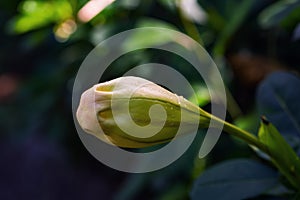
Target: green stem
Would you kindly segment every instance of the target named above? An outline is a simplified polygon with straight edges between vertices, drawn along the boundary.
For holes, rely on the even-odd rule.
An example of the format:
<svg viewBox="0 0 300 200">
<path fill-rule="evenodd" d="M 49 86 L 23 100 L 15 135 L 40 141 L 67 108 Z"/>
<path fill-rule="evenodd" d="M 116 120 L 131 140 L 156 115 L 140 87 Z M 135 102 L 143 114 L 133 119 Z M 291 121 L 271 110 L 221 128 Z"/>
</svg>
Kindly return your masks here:
<svg viewBox="0 0 300 200">
<path fill-rule="evenodd" d="M 250 145 L 251 145 L 259 149 L 265 153 L 268 154 L 268 149 L 266 145 L 259 141 L 257 137 L 254 135 L 244 130 L 243 130 L 236 126 L 225 121 L 224 124 L 224 131 L 227 132 L 227 133 L 237 137 L 246 142 Z"/>
<path fill-rule="evenodd" d="M 194 23 L 187 19 L 186 18 L 183 14 L 180 8 L 178 6 L 178 10 L 179 16 L 181 20 L 183 26 L 188 35 L 198 42 L 199 44 L 204 45 L 203 40 L 201 38 L 200 34 L 197 29 L 196 25 Z"/>
<path fill-rule="evenodd" d="M 201 109 L 201 113 L 200 111 L 202 117 L 209 118 L 215 122 L 216 122 L 217 128 L 218 126 L 223 124 L 223 130 L 229 134 L 234 136 L 242 140 L 248 144 L 255 147 L 268 155 L 275 166 L 287 179 L 295 189 L 299 189 L 300 185 L 300 182 L 298 174 L 298 170 L 292 169 L 290 163 L 285 163 L 286 159 L 276 154 L 274 155 L 267 145 L 263 143 L 254 135 L 244 130 L 243 130 L 236 126 L 225 121 L 206 112 Z M 295 155 L 297 158 L 296 154 Z"/>
<path fill-rule="evenodd" d="M 234 136 L 242 140 L 248 144 L 255 147 L 260 150 L 267 154 L 267 155 L 271 156 L 268 149 L 266 145 L 260 141 L 259 140 L 256 136 L 246 131 L 241 129 L 238 127 L 219 118 L 210 114 L 210 113 L 205 112 L 204 116 L 208 117 L 219 125 L 223 124 L 223 130 L 229 134 Z M 203 113 L 203 110 L 200 112 Z"/>
</svg>

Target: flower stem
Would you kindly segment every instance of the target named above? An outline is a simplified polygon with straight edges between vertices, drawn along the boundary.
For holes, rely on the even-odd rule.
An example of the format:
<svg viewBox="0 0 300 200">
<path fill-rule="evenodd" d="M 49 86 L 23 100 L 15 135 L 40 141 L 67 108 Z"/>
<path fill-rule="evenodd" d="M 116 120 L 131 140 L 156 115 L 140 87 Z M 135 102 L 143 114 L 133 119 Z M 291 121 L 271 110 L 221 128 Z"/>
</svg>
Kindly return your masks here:
<svg viewBox="0 0 300 200">
<path fill-rule="evenodd" d="M 236 137 L 242 140 L 248 144 L 252 146 L 257 148 L 270 156 L 270 154 L 266 145 L 260 141 L 259 140 L 256 136 L 246 131 L 241 129 L 238 127 L 219 118 L 209 113 L 204 113 L 208 115 L 210 118 L 210 119 L 214 121 L 215 123 L 219 125 L 223 124 L 223 130 L 227 133 Z M 203 112 L 202 110 L 201 112 Z"/>
<path fill-rule="evenodd" d="M 238 127 L 223 120 L 210 114 L 205 112 L 205 116 L 208 117 L 219 125 L 223 124 L 223 130 L 229 134 L 234 136 L 242 140 L 248 144 L 260 150 L 268 155 L 275 166 L 286 178 L 294 189 L 299 190 L 300 188 L 300 181 L 299 177 L 300 177 L 299 173 L 300 163 L 299 158 L 293 151 L 289 146 L 285 148 L 286 154 L 277 153 L 268 146 L 261 141 L 254 135 L 248 132 L 243 130 Z M 288 145 L 285 141 L 280 139 L 276 142 L 284 141 L 279 146 Z M 286 149 L 291 149 L 290 151 Z"/>
</svg>

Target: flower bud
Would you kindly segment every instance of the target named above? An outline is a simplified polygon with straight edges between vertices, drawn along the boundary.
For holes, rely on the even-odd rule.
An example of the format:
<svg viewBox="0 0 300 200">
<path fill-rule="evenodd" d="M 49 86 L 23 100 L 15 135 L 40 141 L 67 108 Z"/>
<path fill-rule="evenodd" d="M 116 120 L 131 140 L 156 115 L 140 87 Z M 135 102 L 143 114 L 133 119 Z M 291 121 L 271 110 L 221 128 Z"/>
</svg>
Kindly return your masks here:
<svg viewBox="0 0 300 200">
<path fill-rule="evenodd" d="M 77 112 L 77 119 L 83 130 L 95 136 L 103 141 L 120 147 L 135 148 L 141 148 L 170 141 L 177 134 L 186 134 L 198 128 L 199 123 L 201 127 L 207 127 L 210 119 L 209 114 L 205 112 L 197 106 L 182 97 L 175 94 L 147 80 L 136 77 L 122 77 L 110 81 L 98 84 L 89 89 L 82 94 L 79 106 Z"/>
</svg>

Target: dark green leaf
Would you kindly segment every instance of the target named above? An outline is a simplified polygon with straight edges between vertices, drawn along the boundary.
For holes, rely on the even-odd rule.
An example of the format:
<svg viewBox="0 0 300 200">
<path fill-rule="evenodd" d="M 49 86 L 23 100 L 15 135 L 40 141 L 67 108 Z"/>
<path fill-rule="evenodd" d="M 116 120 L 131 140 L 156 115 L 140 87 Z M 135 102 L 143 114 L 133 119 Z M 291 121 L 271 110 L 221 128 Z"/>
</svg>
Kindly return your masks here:
<svg viewBox="0 0 300 200">
<path fill-rule="evenodd" d="M 290 1 L 282 0 L 276 3 L 272 4 L 264 10 L 262 12 L 259 16 L 259 22 L 262 27 L 268 28 L 268 27 L 280 25 L 285 19 L 289 18 L 296 13 L 298 13 L 297 15 L 300 17 L 299 13 L 300 3 L 299 1 L 295 0 Z"/>
<path fill-rule="evenodd" d="M 291 147 L 285 140 L 283 137 L 273 125 L 264 118 L 263 119 L 259 130 L 258 137 L 259 135 L 259 140 L 267 146 L 269 154 L 273 163 L 295 188 L 300 188 L 300 159 Z"/>
<path fill-rule="evenodd" d="M 191 199 L 200 199 L 229 200 L 242 199 L 254 197 L 263 193 L 267 190 L 271 188 L 276 184 L 277 180 L 277 173 L 270 168 L 264 165 L 252 160 L 243 159 L 234 160 L 225 162 L 217 165 L 209 169 L 202 174 L 195 183 L 191 195 Z"/>
<path fill-rule="evenodd" d="M 294 135 L 300 138 L 300 106 L 299 102 L 300 98 L 300 79 L 295 75 L 289 73 L 283 72 L 274 72 L 265 79 L 260 85 L 258 89 L 257 96 L 257 102 L 259 110 L 261 115 L 265 115 L 278 129 L 281 134 L 286 135 Z"/>
</svg>

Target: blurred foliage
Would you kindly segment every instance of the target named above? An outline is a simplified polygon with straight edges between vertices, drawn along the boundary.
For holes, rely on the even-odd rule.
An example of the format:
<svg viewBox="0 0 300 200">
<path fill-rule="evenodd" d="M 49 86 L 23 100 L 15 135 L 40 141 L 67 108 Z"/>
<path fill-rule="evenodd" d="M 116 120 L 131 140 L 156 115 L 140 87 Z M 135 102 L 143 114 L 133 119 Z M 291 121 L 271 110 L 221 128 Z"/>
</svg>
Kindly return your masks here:
<svg viewBox="0 0 300 200">
<path fill-rule="evenodd" d="M 7 199 L 71 199 L 188 199 L 207 198 L 219 194 L 236 194 L 235 199 L 247 198 L 260 199 L 285 199 L 291 197 L 297 199 L 297 195 L 274 170 L 264 156 L 255 153 L 245 144 L 224 134 L 208 157 L 200 160 L 196 157 L 203 137 L 200 133 L 198 139 L 184 155 L 173 164 L 159 171 L 145 174 L 125 174 L 106 167 L 91 156 L 81 143 L 74 127 L 71 106 L 72 87 L 77 72 L 82 62 L 95 45 L 112 35 L 132 28 L 150 26 L 170 28 L 184 33 L 201 42 L 207 51 L 213 56 L 227 87 L 230 107 L 228 121 L 233 122 L 256 134 L 259 123 L 259 115 L 265 114 L 287 139 L 287 133 L 297 132 L 289 142 L 299 153 L 299 94 L 300 44 L 298 27 L 300 22 L 299 1 L 282 1 L 268 0 L 264 1 L 238 0 L 219 1 L 215 0 L 197 0 L 206 19 L 196 20 L 189 15 L 185 15 L 186 10 L 179 1 L 167 0 L 117 0 L 107 7 L 86 24 L 78 19 L 77 13 L 88 1 L 84 0 L 12 0 L 0 2 L 0 117 L 1 137 L 0 154 L 4 159 L 0 167 L 0 199 Z M 130 52 L 113 63 L 102 79 L 107 80 L 120 76 L 132 67 L 146 63 L 155 62 L 173 66 L 191 80 L 192 84 L 198 87 L 203 85 L 201 78 L 190 69 L 189 63 L 167 52 L 148 50 Z M 149 34 L 137 36 L 123 42 L 127 45 L 140 45 L 149 41 L 161 44 L 169 41 L 166 36 Z M 204 108 L 209 111 L 210 106 L 205 88 L 197 97 Z M 207 183 L 226 180 L 235 180 L 231 182 L 217 185 L 219 190 L 212 189 Z M 240 179 L 249 178 L 255 182 L 239 183 Z M 278 70 L 291 72 L 278 74 L 268 75 Z M 268 180 L 260 180 L 265 176 Z"/>
<path fill-rule="evenodd" d="M 264 165 L 252 160 L 240 159 L 235 160 L 227 161 L 217 165 L 205 171 L 197 181 L 191 195 L 192 199 L 199 199 L 199 197 L 206 199 L 221 199 L 225 200 L 234 199 L 244 199 L 254 197 L 271 188 L 275 186 L 277 182 L 277 173 L 273 170 Z M 245 170 L 245 168 L 249 168 L 251 170 Z"/>
<path fill-rule="evenodd" d="M 22 33 L 37 29 L 52 23 L 57 23 L 63 21 L 72 17 L 73 15 L 71 6 L 69 2 L 64 0 L 60 1 L 49 1 L 45 2 L 28 0 L 29 1 L 24 1 L 18 6 L 18 10 L 20 14 L 11 20 L 11 31 L 17 33 Z"/>
</svg>

